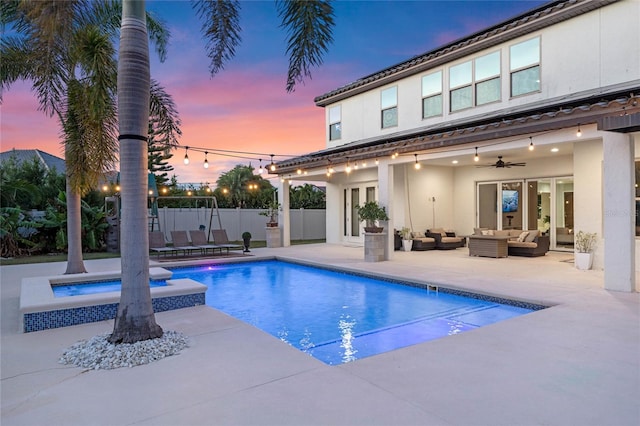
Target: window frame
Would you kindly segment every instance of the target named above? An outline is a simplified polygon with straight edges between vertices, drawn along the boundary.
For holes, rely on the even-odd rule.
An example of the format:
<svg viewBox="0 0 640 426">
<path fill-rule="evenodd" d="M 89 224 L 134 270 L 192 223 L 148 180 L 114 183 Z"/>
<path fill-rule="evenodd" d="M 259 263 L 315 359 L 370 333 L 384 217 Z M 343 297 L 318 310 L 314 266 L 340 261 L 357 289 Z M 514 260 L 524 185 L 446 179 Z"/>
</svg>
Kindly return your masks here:
<svg viewBox="0 0 640 426">
<path fill-rule="evenodd" d="M 474 59 L 469 59 L 468 61 L 462 62 L 449 67 L 449 112 L 452 113 L 468 109 L 473 108 L 474 104 L 474 95 L 473 91 L 474 79 Z M 452 76 L 451 72 L 454 68 L 459 67 L 466 64 L 470 64 L 469 74 L 469 82 L 462 83 L 455 86 L 452 85 Z M 453 109 L 453 105 L 452 101 L 454 97 L 454 92 L 459 92 L 463 89 L 471 89 L 471 97 L 469 106 L 465 106 L 457 109 Z"/>
<path fill-rule="evenodd" d="M 380 90 L 380 102 L 381 112 L 380 117 L 381 121 L 380 123 L 381 129 L 386 129 L 396 127 L 398 126 L 398 87 L 397 85 Z M 395 103 L 391 103 L 388 105 L 385 104 L 384 99 L 384 93 L 394 89 L 395 93 Z M 393 124 L 385 125 L 385 113 L 395 111 L 395 119 Z"/>
<path fill-rule="evenodd" d="M 422 97 L 421 95 L 422 105 L 422 119 L 427 119 L 429 118 L 443 116 L 444 112 L 443 103 L 444 99 L 443 94 L 443 70 L 439 70 L 429 74 L 423 75 L 421 79 Z M 435 91 L 429 92 L 425 95 L 425 79 L 436 75 L 439 74 L 439 91 Z M 425 106 L 425 101 L 429 99 L 434 99 L 438 97 L 440 98 L 439 103 L 439 113 L 428 115 L 426 115 Z"/>
<path fill-rule="evenodd" d="M 474 63 L 473 82 L 474 89 L 473 93 L 474 97 L 473 102 L 474 106 L 481 106 L 502 101 L 502 71 L 501 67 L 502 63 L 502 54 L 501 50 L 495 50 L 497 51 L 487 53 L 487 54 L 474 58 L 473 63 Z M 497 55 L 498 60 L 497 67 L 497 73 L 488 75 L 478 79 L 477 72 L 478 69 L 476 64 L 478 59 L 485 58 L 492 55 Z M 478 102 L 478 86 L 483 84 L 498 80 L 498 95 L 496 99 L 492 99 L 481 103 Z"/>
<path fill-rule="evenodd" d="M 511 98 L 515 98 L 541 92 L 542 81 L 541 74 L 541 49 L 542 51 L 541 42 L 541 37 L 539 35 L 509 46 L 509 93 Z M 537 61 L 527 63 L 513 68 L 513 54 L 512 49 L 517 46 L 534 41 L 532 40 L 537 40 Z M 515 76 L 533 69 L 537 69 L 537 88 L 534 90 L 527 91 L 514 94 L 514 76 Z"/>
<path fill-rule="evenodd" d="M 342 116 L 341 111 L 341 105 L 336 105 L 329 108 L 328 116 L 329 132 L 329 141 L 342 140 L 341 123 Z M 332 112 L 338 109 L 338 120 L 332 120 Z M 338 133 L 339 133 L 338 137 L 335 138 L 334 139 L 332 129 L 336 128 Z"/>
</svg>

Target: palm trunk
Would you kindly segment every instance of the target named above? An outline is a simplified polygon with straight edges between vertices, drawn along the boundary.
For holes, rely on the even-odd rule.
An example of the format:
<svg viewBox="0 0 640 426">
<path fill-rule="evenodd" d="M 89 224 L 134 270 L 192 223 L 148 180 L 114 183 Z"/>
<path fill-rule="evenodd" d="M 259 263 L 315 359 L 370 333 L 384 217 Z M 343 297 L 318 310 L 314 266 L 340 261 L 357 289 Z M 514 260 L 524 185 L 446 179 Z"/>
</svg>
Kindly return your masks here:
<svg viewBox="0 0 640 426">
<path fill-rule="evenodd" d="M 149 283 L 149 252 L 147 206 L 147 142 L 149 110 L 150 76 L 148 40 L 145 19 L 145 4 L 143 0 L 124 0 L 120 41 L 118 73 L 118 97 L 122 209 L 121 244 L 122 291 L 113 333 L 108 340 L 113 343 L 132 343 L 138 341 L 161 337 L 163 333 L 162 328 L 156 324 L 151 299 Z"/>
<path fill-rule="evenodd" d="M 65 274 L 87 273 L 83 261 L 82 246 L 81 197 L 71 186 L 67 176 L 66 189 L 67 217 L 67 231 L 68 251 L 67 266 Z"/>
</svg>

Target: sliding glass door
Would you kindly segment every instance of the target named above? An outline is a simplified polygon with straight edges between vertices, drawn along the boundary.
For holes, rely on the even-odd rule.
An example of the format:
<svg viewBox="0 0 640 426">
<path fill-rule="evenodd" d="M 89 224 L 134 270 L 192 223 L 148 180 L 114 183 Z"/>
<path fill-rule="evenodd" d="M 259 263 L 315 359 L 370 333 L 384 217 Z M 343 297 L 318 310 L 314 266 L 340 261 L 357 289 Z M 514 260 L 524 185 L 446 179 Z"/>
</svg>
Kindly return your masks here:
<svg viewBox="0 0 640 426">
<path fill-rule="evenodd" d="M 363 185 L 353 186 L 344 188 L 343 193 L 343 221 L 342 225 L 343 231 L 343 241 L 348 242 L 358 243 L 362 242 L 362 229 L 363 225 L 358 221 L 357 207 L 367 202 L 376 200 L 376 186 L 364 184 Z"/>
</svg>

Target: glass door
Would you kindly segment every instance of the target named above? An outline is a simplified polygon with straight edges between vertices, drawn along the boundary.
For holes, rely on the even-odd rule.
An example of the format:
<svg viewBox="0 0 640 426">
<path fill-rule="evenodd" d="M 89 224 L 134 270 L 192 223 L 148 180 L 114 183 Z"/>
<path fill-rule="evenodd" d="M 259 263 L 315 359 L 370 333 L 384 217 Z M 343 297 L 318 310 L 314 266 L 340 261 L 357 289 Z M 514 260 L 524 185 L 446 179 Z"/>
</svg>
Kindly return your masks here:
<svg viewBox="0 0 640 426">
<path fill-rule="evenodd" d="M 358 220 L 357 206 L 364 204 L 366 202 L 376 200 L 376 186 L 359 185 L 351 187 L 344 188 L 343 197 L 343 239 L 345 242 L 362 243 L 362 232 L 364 224 Z"/>
<path fill-rule="evenodd" d="M 498 229 L 497 201 L 498 201 L 498 183 L 479 183 L 478 188 L 477 208 L 478 216 L 478 226 L 481 228 L 494 229 Z"/>
<path fill-rule="evenodd" d="M 555 181 L 555 248 L 558 250 L 574 251 L 574 232 L 573 191 L 573 178 L 556 178 Z"/>
</svg>

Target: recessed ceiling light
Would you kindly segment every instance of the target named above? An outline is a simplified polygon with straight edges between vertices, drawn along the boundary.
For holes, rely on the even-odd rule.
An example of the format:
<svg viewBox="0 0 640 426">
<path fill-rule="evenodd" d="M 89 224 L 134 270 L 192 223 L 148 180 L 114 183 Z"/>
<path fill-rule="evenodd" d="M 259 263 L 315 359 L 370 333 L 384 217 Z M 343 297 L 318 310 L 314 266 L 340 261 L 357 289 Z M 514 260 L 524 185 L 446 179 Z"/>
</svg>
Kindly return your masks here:
<svg viewBox="0 0 640 426">
<path fill-rule="evenodd" d="M 556 147 L 555 147 L 551 149 L 551 152 L 555 152 L 554 153 L 559 151 L 560 150 Z"/>
<path fill-rule="evenodd" d="M 458 164 L 458 160 L 453 160 L 452 163 L 454 164 Z"/>
</svg>

